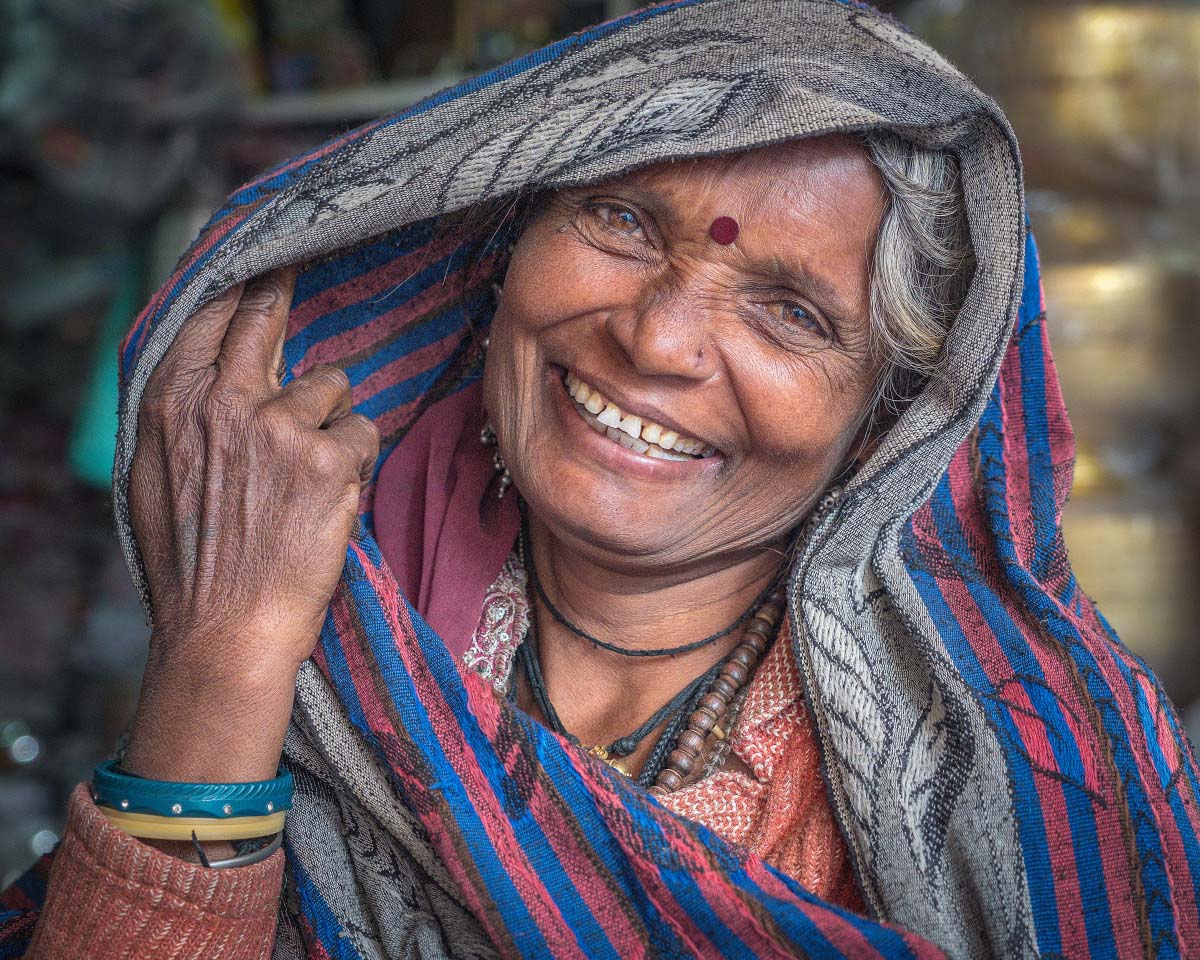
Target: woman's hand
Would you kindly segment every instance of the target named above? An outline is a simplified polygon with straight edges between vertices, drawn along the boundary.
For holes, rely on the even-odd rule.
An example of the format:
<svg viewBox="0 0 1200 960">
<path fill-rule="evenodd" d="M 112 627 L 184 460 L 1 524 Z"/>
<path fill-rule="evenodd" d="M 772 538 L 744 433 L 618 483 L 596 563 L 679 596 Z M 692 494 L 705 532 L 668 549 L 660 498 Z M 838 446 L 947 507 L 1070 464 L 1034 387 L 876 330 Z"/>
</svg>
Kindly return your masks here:
<svg viewBox="0 0 1200 960">
<path fill-rule="evenodd" d="M 296 670 L 312 650 L 344 562 L 362 484 L 369 477 L 379 450 L 377 430 L 367 418 L 351 413 L 350 383 L 341 369 L 318 365 L 281 389 L 277 373 L 295 273 L 282 270 L 232 289 L 202 308 L 185 325 L 147 385 L 139 415 L 139 439 L 129 481 L 132 522 L 146 568 L 155 623 L 137 715 L 124 765 L 132 772 L 159 779 L 209 781 L 264 779 L 274 776 L 290 711 Z"/>
</svg>

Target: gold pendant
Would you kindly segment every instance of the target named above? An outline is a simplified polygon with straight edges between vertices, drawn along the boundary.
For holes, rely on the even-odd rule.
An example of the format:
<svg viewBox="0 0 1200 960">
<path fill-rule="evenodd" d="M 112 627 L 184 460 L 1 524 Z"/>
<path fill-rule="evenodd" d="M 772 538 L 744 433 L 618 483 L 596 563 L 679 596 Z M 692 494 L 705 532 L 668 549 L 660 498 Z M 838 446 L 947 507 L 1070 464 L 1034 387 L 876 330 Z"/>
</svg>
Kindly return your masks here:
<svg viewBox="0 0 1200 960">
<path fill-rule="evenodd" d="M 622 766 L 620 759 L 612 757 L 607 749 L 600 745 L 595 745 L 587 748 L 588 753 L 600 759 L 627 778 L 632 776 L 631 772 Z"/>
</svg>

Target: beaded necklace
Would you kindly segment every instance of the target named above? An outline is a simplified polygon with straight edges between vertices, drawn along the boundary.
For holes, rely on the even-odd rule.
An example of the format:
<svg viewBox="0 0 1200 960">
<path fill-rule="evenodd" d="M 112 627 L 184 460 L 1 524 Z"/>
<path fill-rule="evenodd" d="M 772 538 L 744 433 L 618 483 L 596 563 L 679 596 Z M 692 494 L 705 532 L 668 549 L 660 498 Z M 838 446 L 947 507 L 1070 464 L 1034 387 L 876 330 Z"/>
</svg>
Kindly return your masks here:
<svg viewBox="0 0 1200 960">
<path fill-rule="evenodd" d="M 783 611 L 783 593 L 776 579 L 732 625 L 705 640 L 640 655 L 667 655 L 706 646 L 748 621 L 739 645 L 724 659 L 694 679 L 634 731 L 608 745 L 583 745 L 562 723 L 550 699 L 541 668 L 536 627 L 536 613 L 531 610 L 527 635 L 517 650 L 514 669 L 525 676 L 533 698 L 549 727 L 630 778 L 634 775 L 621 761 L 635 752 L 645 738 L 667 721 L 636 782 L 658 796 L 678 789 L 704 770 L 700 758 L 710 756 L 725 739 L 731 725 L 735 702 L 774 637 Z M 550 603 L 538 579 L 528 539 L 527 518 L 523 518 L 518 550 L 538 600 L 545 603 L 555 620 L 596 645 L 628 654 L 630 650 L 601 641 L 569 623 Z M 513 683 L 509 696 L 515 700 L 517 685 Z"/>
</svg>

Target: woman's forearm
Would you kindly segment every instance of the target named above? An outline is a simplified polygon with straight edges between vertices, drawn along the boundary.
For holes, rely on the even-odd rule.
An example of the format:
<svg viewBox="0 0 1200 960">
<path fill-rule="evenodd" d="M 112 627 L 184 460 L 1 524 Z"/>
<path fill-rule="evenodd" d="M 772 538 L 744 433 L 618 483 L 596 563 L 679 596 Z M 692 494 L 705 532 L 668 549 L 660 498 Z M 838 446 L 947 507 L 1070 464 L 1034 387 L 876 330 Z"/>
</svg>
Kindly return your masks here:
<svg viewBox="0 0 1200 960">
<path fill-rule="evenodd" d="M 192 782 L 237 782 L 273 779 L 276 775 L 293 700 L 298 662 L 272 657 L 269 637 L 254 645 L 242 636 L 239 647 L 262 651 L 256 661 L 198 665 L 179 657 L 148 664 L 143 680 L 136 718 L 122 766 L 130 773 L 153 779 Z M 186 637 L 157 646 L 174 649 L 191 645 Z"/>
</svg>

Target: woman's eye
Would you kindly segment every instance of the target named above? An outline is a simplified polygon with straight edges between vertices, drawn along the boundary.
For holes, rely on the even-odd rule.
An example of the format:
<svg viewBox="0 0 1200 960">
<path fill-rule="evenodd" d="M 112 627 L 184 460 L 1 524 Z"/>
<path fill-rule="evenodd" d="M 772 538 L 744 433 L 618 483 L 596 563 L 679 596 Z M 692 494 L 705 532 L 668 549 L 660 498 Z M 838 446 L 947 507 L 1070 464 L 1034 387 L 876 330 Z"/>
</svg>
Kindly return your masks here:
<svg viewBox="0 0 1200 960">
<path fill-rule="evenodd" d="M 788 301 L 784 301 L 775 305 L 775 310 L 779 312 L 781 319 L 788 324 L 797 328 L 809 331 L 825 339 L 829 340 L 830 336 L 826 328 L 813 312 L 799 303 Z"/>
<path fill-rule="evenodd" d="M 638 239 L 644 239 L 645 235 L 637 216 L 631 211 L 625 208 L 610 204 L 592 204 L 590 211 L 606 228 L 623 236 Z"/>
</svg>

